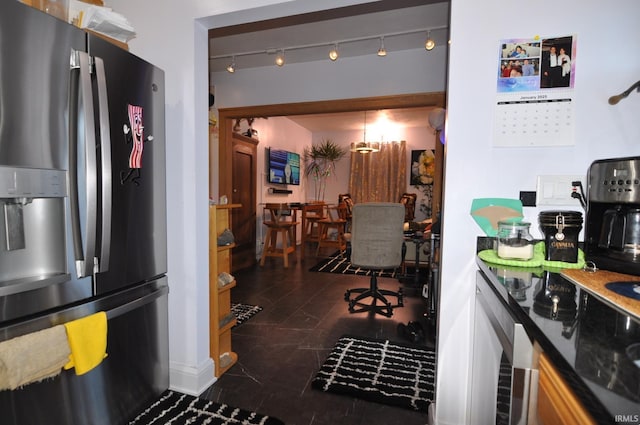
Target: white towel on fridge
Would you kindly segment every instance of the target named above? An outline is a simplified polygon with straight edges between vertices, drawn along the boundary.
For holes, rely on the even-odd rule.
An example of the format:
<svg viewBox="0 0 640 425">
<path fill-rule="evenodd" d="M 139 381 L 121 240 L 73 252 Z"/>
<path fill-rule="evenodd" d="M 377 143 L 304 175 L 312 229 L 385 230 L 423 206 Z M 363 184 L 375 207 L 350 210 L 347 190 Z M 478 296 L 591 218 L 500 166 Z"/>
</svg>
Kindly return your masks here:
<svg viewBox="0 0 640 425">
<path fill-rule="evenodd" d="M 64 325 L 58 325 L 53 327 L 14 338 L 0 343 L 0 390 L 15 389 L 31 383 L 38 382 L 44 379 L 57 376 L 69 359 L 70 351 Z"/>
</svg>

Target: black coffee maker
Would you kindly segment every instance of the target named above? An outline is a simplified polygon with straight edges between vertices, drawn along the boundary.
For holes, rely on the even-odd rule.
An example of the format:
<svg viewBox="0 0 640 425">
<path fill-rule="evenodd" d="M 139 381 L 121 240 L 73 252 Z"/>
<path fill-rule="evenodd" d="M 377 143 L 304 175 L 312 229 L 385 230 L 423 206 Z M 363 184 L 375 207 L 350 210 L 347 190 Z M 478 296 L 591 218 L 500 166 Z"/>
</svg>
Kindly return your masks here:
<svg viewBox="0 0 640 425">
<path fill-rule="evenodd" d="M 588 174 L 587 201 L 587 214 L 585 229 L 585 260 L 594 262 L 597 268 L 628 274 L 640 275 L 640 157 L 627 157 L 594 161 L 591 165 Z"/>
</svg>

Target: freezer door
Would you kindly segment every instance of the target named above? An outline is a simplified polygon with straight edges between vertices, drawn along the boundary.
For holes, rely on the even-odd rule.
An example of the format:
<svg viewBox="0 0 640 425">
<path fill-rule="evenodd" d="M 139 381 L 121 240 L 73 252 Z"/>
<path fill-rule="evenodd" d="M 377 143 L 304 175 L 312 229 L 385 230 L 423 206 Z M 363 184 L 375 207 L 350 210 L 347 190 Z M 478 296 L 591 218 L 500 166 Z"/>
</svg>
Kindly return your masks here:
<svg viewBox="0 0 640 425">
<path fill-rule="evenodd" d="M 168 309 L 168 289 L 166 277 L 161 279 L 54 313 L 7 327 L 0 327 L 0 341 L 31 333 L 102 311 L 107 314 L 107 357 L 94 369 L 83 375 L 78 376 L 73 369 L 62 371 L 58 376 L 11 391 L 0 391 L 0 423 L 5 425 L 44 424 L 86 425 L 115 425 L 126 424 L 169 386 Z"/>
<path fill-rule="evenodd" d="M 110 228 L 101 227 L 97 251 L 100 265 L 95 282 L 96 294 L 102 294 L 145 281 L 166 273 L 167 265 L 166 241 L 165 149 L 164 72 L 145 61 L 98 37 L 89 36 L 89 54 L 97 65 L 103 63 L 106 82 L 106 102 L 108 106 L 108 131 L 99 128 L 100 148 L 109 143 L 111 170 L 108 176 L 102 171 L 103 184 L 110 185 L 112 205 L 106 205 L 104 201 L 99 210 L 99 223 L 108 223 L 107 210 L 111 216 Z M 104 161 L 98 161 L 99 167 L 104 167 Z M 98 127 L 107 125 L 103 119 Z M 111 140 L 104 140 L 108 133 Z M 102 248 L 110 251 L 101 253 Z"/>
</svg>

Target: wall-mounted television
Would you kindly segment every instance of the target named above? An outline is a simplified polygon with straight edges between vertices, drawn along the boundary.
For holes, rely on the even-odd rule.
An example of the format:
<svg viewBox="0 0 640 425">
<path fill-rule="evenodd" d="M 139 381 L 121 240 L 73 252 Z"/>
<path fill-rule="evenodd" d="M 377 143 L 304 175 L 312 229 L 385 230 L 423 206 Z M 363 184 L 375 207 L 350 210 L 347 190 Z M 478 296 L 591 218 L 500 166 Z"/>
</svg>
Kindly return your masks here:
<svg viewBox="0 0 640 425">
<path fill-rule="evenodd" d="M 267 148 L 268 169 L 267 178 L 267 183 L 278 184 L 283 184 L 300 185 L 300 154 L 280 149 Z"/>
</svg>

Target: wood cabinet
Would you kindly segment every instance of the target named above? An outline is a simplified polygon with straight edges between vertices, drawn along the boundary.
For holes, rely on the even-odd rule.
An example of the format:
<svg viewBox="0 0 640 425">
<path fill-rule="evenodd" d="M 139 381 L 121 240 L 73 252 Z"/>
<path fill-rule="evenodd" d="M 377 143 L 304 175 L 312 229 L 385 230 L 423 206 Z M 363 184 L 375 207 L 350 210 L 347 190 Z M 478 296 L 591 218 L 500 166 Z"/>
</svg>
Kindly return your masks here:
<svg viewBox="0 0 640 425">
<path fill-rule="evenodd" d="M 236 319 L 231 312 L 231 290 L 236 284 L 235 280 L 221 287 L 218 283 L 218 275 L 223 272 L 231 273 L 232 265 L 232 249 L 236 244 L 218 246 L 217 240 L 219 235 L 226 229 L 231 229 L 231 209 L 240 207 L 240 204 L 230 204 L 226 205 L 211 205 L 209 209 L 209 290 L 210 312 L 210 354 L 215 364 L 215 376 L 219 377 L 237 362 L 237 354 L 232 350 L 231 337 L 231 329 L 236 323 Z"/>
<path fill-rule="evenodd" d="M 539 425 L 595 425 L 596 423 L 589 414 L 565 381 L 554 367 L 549 358 L 542 352 L 539 358 L 539 379 L 537 409 L 538 421 Z"/>
</svg>

